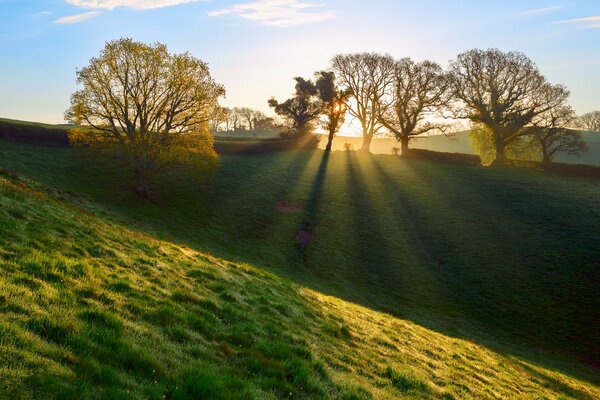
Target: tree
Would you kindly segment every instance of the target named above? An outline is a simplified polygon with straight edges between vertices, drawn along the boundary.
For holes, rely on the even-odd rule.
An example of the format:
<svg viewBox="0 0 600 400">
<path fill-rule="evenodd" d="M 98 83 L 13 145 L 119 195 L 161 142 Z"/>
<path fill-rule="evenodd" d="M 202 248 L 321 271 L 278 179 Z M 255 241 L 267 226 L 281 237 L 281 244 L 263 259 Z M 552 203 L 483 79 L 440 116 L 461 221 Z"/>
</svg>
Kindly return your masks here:
<svg viewBox="0 0 600 400">
<path fill-rule="evenodd" d="M 397 63 L 393 79 L 393 90 L 391 96 L 390 106 L 381 108 L 381 113 L 379 117 L 381 124 L 391 132 L 401 144 L 401 150 L 403 155 L 407 154 L 410 140 L 426 133 L 434 131 L 444 132 L 449 125 L 445 123 L 426 118 L 431 117 L 443 107 L 448 104 L 449 80 L 439 65 L 430 61 L 424 61 L 417 64 L 407 57 Z"/>
<path fill-rule="evenodd" d="M 314 127 L 314 122 L 321 113 L 321 104 L 315 97 L 318 91 L 316 87 L 311 80 L 306 80 L 300 77 L 296 77 L 295 96 L 281 103 L 274 99 L 270 99 L 268 103 L 271 108 L 279 115 L 288 120 L 289 135 L 295 137 L 300 137 L 305 135 L 311 133 Z"/>
<path fill-rule="evenodd" d="M 72 138 L 75 143 L 86 144 L 99 149 L 106 148 L 116 149 L 131 166 L 135 175 L 137 193 L 145 198 L 149 196 L 149 182 L 152 175 L 171 162 L 197 160 L 199 155 L 209 159 L 216 159 L 212 138 L 208 131 L 208 122 L 217 104 L 217 99 L 225 94 L 224 88 L 211 78 L 207 64 L 189 54 L 171 54 L 164 44 L 147 45 L 127 38 L 107 42 L 99 56 L 91 59 L 89 65 L 77 71 L 77 82 L 84 87 L 71 96 L 71 106 L 65 115 L 71 123 L 84 126 Z"/>
<path fill-rule="evenodd" d="M 565 104 L 569 94 L 565 86 L 549 84 L 532 61 L 522 53 L 514 52 L 506 53 L 496 49 L 482 50 L 474 49 L 461 54 L 450 64 L 450 76 L 453 94 L 458 103 L 454 110 L 456 117 L 470 120 L 474 123 L 484 125 L 491 134 L 495 151 L 495 165 L 507 162 L 506 149 L 511 142 L 527 134 L 525 127 L 531 124 L 534 118 L 552 109 Z"/>
<path fill-rule="evenodd" d="M 587 146 L 580 132 L 569 129 L 575 119 L 575 114 L 573 110 L 570 106 L 561 106 L 552 109 L 538 116 L 531 127 L 527 129 L 528 134 L 539 149 L 543 163 L 547 163 L 551 162 L 555 155 L 562 152 L 575 155 L 587 150 Z"/>
<path fill-rule="evenodd" d="M 247 128 L 248 126 L 248 130 L 253 130 L 253 123 L 255 116 L 255 110 L 252 109 L 247 107 L 238 108 L 240 117 L 244 119 L 248 123 Z"/>
<path fill-rule="evenodd" d="M 577 118 L 575 125 L 578 128 L 589 131 L 596 132 L 600 132 L 600 111 L 592 111 L 581 116 Z"/>
<path fill-rule="evenodd" d="M 360 122 L 363 135 L 362 151 L 369 152 L 371 142 L 375 134 L 379 132 L 382 127 L 379 116 L 384 113 L 388 105 L 383 101 L 388 94 L 392 87 L 396 62 L 391 56 L 372 53 L 354 53 L 356 54 L 338 55 L 332 59 L 332 66 L 340 85 L 350 94 L 349 101 L 347 101 L 348 112 Z"/>
<path fill-rule="evenodd" d="M 226 126 L 226 130 L 228 130 L 228 125 L 229 115 L 231 111 L 228 108 L 220 106 L 216 106 L 214 109 L 210 119 L 210 123 L 211 131 L 214 133 L 218 132 L 221 128 L 224 123 Z"/>
<path fill-rule="evenodd" d="M 347 110 L 346 104 L 349 94 L 338 86 L 336 82 L 335 73 L 330 71 L 321 71 L 316 74 L 316 78 L 315 85 L 317 89 L 318 97 L 321 103 L 322 115 L 321 126 L 328 134 L 328 140 L 325 151 L 331 151 L 333 139 L 339 130 L 344 121 Z"/>
<path fill-rule="evenodd" d="M 243 122 L 242 122 L 244 118 L 242 113 L 242 109 L 238 107 L 235 107 L 230 110 L 229 116 L 229 120 L 228 125 L 230 125 L 234 132 L 235 131 L 243 130 L 244 128 Z"/>
</svg>

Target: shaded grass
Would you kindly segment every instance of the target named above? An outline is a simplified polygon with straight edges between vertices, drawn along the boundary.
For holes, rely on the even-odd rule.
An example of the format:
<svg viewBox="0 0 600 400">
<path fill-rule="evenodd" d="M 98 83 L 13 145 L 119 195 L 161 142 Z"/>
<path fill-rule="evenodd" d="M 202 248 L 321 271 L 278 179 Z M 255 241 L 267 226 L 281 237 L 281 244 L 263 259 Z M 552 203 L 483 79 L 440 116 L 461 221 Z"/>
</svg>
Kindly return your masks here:
<svg viewBox="0 0 600 400">
<path fill-rule="evenodd" d="M 598 372 L 572 360 L 576 357 L 592 365 L 597 358 L 597 247 L 593 245 L 600 222 L 598 182 L 550 177 L 527 171 L 495 170 L 338 153 L 325 160 L 317 153 L 296 152 L 256 157 L 225 157 L 212 187 L 190 187 L 185 174 L 165 175 L 159 179 L 154 203 L 138 202 L 127 189 L 127 179 L 114 165 L 90 161 L 69 150 L 0 143 L 1 164 L 18 171 L 19 178 L 6 176 L 0 246 L 4 279 L 2 309 L 18 322 L 7 326 L 5 360 L 26 359 L 9 366 L 6 381 L 25 394 L 30 385 L 54 396 L 83 393 L 90 398 L 108 397 L 131 390 L 137 397 L 186 396 L 182 381 L 190 380 L 189 397 L 222 391 L 258 398 L 281 398 L 290 392 L 310 398 L 462 397 L 534 396 L 593 398 L 597 387 L 556 372 L 561 370 L 595 383 Z M 274 271 L 308 287 L 405 318 L 446 335 L 305 289 L 246 264 L 250 263 Z M 313 240 L 305 250 L 294 243 L 298 230 L 308 221 L 314 224 Z M 283 200 L 306 205 L 303 213 L 277 213 L 276 203 Z M 519 360 L 543 371 L 541 376 L 521 365 Z M 133 230 L 125 230 L 109 220 L 125 222 Z M 500 351 L 496 354 L 474 343 L 483 343 Z M 178 244 L 156 241 L 146 233 Z"/>
</svg>

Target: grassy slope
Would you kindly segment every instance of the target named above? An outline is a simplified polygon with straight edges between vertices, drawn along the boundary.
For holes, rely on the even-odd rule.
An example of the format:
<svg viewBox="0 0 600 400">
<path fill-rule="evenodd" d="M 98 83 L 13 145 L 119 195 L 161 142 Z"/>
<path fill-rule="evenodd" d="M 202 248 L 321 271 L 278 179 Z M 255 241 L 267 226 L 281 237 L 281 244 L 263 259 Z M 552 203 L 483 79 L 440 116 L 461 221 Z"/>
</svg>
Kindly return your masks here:
<svg viewBox="0 0 600 400">
<path fill-rule="evenodd" d="M 157 204 L 137 202 L 127 191 L 127 181 L 111 165 L 83 159 L 72 151 L 0 142 L 0 164 L 17 170 L 43 184 L 60 190 L 60 201 L 49 200 L 44 193 L 31 196 L 3 181 L 2 207 L 8 217 L 0 235 L 5 263 L 2 312 L 11 312 L 0 340 L 9 349 L 0 354 L 22 354 L 19 362 L 2 361 L 4 366 L 12 366 L 4 381 L 22 382 L 22 377 L 37 371 L 62 377 L 34 382 L 46 393 L 63 385 L 70 391 L 77 376 L 84 387 L 102 384 L 133 391 L 139 396 L 175 396 L 176 388 L 196 380 L 253 392 L 260 398 L 267 390 L 280 398 L 286 390 L 309 397 L 372 394 L 375 399 L 410 392 L 413 396 L 451 394 L 457 397 L 563 395 L 581 398 L 598 396 L 597 388 L 549 370 L 556 370 L 597 383 L 597 371 L 571 360 L 575 356 L 597 361 L 598 281 L 597 266 L 600 255 L 594 243 L 600 222 L 599 186 L 597 181 L 567 180 L 530 171 L 497 171 L 416 161 L 406 163 L 391 157 L 360 158 L 341 152 L 324 161 L 321 153 L 286 153 L 255 157 L 226 157 L 212 188 L 191 186 L 185 172 L 165 177 L 156 192 Z M 238 262 L 225 262 L 216 257 L 235 259 L 273 270 L 311 288 L 404 317 L 398 320 L 294 285 Z M 104 218 L 127 222 L 127 226 L 216 255 L 209 258 L 110 224 Z M 293 240 L 300 226 L 316 225 L 313 245 L 303 253 Z M 275 213 L 276 202 L 284 200 L 305 206 L 304 213 Z M 273 325 L 284 338 L 280 354 L 264 348 L 273 346 Z M 163 367 L 154 393 L 151 370 L 137 363 Z M 77 203 L 101 217 L 96 219 L 62 203 Z M 236 340 L 255 338 L 262 348 L 247 340 L 238 354 Z M 97 349 L 123 351 L 114 358 Z M 196 269 L 216 275 L 207 280 Z M 347 388 L 351 381 L 365 389 Z M 118 333 L 102 336 L 104 328 Z M 66 259 L 53 255 L 63 249 Z M 58 314 L 58 328 L 50 322 Z M 195 322 L 196 313 L 207 321 Z M 494 353 L 475 343 L 497 349 Z"/>
<path fill-rule="evenodd" d="M 0 123 L 23 126 L 39 127 L 49 129 L 68 129 L 73 127 L 72 125 L 62 124 L 49 124 L 34 122 L 24 121 L 5 118 L 0 118 Z"/>
</svg>

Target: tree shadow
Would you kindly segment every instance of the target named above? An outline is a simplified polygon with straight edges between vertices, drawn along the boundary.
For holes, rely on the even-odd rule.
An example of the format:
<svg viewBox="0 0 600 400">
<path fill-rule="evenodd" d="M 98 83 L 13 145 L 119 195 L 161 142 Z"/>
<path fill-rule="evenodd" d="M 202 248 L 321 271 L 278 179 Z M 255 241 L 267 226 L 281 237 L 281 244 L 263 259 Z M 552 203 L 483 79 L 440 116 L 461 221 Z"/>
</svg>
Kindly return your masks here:
<svg viewBox="0 0 600 400">
<path fill-rule="evenodd" d="M 415 194 L 404 189 L 401 183 L 391 177 L 379 157 L 375 162 L 379 176 L 395 189 L 395 195 L 412 216 L 414 233 L 421 236 L 420 243 L 425 245 L 424 257 L 429 271 L 443 288 L 442 292 L 462 315 L 460 319 L 449 320 L 437 309 L 425 318 L 416 314 L 415 322 L 449 335 L 462 337 L 501 351 L 519 355 L 541 365 L 548 365 L 590 381 L 589 374 L 573 370 L 566 361 L 575 358 L 594 369 L 598 368 L 597 347 L 593 320 L 598 320 L 594 302 L 597 297 L 575 296 L 570 295 L 571 290 L 583 290 L 589 294 L 595 291 L 593 283 L 574 280 L 572 274 L 561 275 L 554 268 L 554 274 L 544 277 L 548 262 L 532 242 L 523 247 L 514 248 L 514 238 L 507 237 L 506 226 L 515 226 L 515 234 L 520 235 L 527 241 L 527 226 L 520 217 L 512 225 L 505 220 L 501 226 L 483 224 L 494 220 L 494 211 L 484 215 L 478 211 L 489 209 L 495 198 L 480 195 L 481 189 L 444 169 L 447 165 L 439 164 L 437 169 L 427 168 L 427 176 L 423 175 L 418 164 L 411 161 L 407 165 L 416 179 L 432 190 L 426 192 L 438 209 L 431 209 L 416 201 Z M 506 218 L 512 217 L 500 204 L 497 211 Z M 473 204 L 465 204 L 464 199 L 470 195 L 476 200 Z M 452 187 L 461 188 L 458 196 L 452 191 Z M 553 332 L 540 332 L 541 326 Z M 448 236 L 448 226 L 452 227 L 452 236 Z M 509 190 L 500 185 L 498 191 Z M 565 264 L 559 268 L 570 268 Z"/>
</svg>

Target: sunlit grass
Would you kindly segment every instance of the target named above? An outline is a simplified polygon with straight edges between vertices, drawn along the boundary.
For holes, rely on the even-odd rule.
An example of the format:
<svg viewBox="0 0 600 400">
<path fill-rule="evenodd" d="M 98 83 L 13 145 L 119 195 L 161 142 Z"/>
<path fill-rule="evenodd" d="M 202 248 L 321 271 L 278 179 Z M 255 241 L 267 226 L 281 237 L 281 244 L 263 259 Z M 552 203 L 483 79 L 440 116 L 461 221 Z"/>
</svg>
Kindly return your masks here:
<svg viewBox="0 0 600 400">
<path fill-rule="evenodd" d="M 126 177 L 119 177 L 114 166 L 92 163 L 65 150 L 0 143 L 0 166 L 14 168 L 19 174 L 3 173 L 0 194 L 0 272 L 0 385 L 7 397 L 110 398 L 217 398 L 224 393 L 240 398 L 358 398 L 437 397 L 458 398 L 504 397 L 597 398 L 597 371 L 573 360 L 581 349 L 593 344 L 596 298 L 585 277 L 598 252 L 591 245 L 598 221 L 598 183 L 586 180 L 575 181 L 529 173 L 519 176 L 513 171 L 494 171 L 420 161 L 405 162 L 393 157 L 368 157 L 343 153 L 332 154 L 295 152 L 253 157 L 226 157 L 212 186 L 197 188 L 186 183 L 186 172 L 164 177 L 156 189 L 156 203 L 140 203 L 127 190 Z M 312 242 L 305 250 L 295 243 L 296 233 L 309 222 L 315 231 Z M 303 205 L 299 212 L 278 212 L 276 205 L 281 200 Z M 557 303 L 556 298 L 570 292 L 569 303 Z"/>
</svg>

